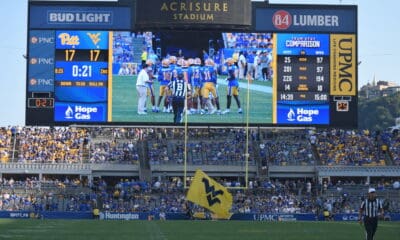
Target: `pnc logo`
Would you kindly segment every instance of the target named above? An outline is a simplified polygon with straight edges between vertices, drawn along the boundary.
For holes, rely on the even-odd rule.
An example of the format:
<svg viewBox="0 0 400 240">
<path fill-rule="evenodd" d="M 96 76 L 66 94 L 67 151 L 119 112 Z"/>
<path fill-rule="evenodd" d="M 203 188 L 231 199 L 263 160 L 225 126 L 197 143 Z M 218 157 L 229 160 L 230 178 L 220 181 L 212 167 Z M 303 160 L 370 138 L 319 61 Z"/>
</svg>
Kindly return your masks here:
<svg viewBox="0 0 400 240">
<path fill-rule="evenodd" d="M 34 78 L 30 79 L 30 85 L 35 85 L 39 82 Z"/>
<path fill-rule="evenodd" d="M 34 44 L 38 43 L 38 38 L 34 36 L 34 37 L 31 38 L 31 43 Z"/>
<path fill-rule="evenodd" d="M 80 41 L 79 36 L 75 35 L 76 36 L 71 36 L 70 34 L 66 33 L 60 33 L 58 37 L 61 41 L 61 45 L 63 45 L 76 46 L 80 44 Z"/>
<path fill-rule="evenodd" d="M 87 34 L 90 38 L 95 46 L 96 44 L 97 46 L 97 43 L 101 41 L 100 34 L 101 33 L 87 33 Z"/>
<path fill-rule="evenodd" d="M 38 59 L 36 58 L 31 58 L 30 63 L 33 65 L 38 63 Z"/>
<path fill-rule="evenodd" d="M 273 25 L 278 29 L 283 30 L 288 29 L 292 24 L 292 17 L 290 13 L 284 10 L 280 10 L 276 12 L 275 12 L 272 18 Z"/>
</svg>

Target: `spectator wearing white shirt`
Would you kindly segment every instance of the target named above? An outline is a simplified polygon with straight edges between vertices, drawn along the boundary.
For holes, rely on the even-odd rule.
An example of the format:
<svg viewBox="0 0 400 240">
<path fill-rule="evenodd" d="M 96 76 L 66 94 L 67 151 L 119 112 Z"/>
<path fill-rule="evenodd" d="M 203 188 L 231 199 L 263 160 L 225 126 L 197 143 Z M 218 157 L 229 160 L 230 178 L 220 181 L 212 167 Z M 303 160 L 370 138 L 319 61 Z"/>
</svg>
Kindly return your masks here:
<svg viewBox="0 0 400 240">
<path fill-rule="evenodd" d="M 239 71 L 239 77 L 240 79 L 244 79 L 245 77 L 246 69 L 247 65 L 247 61 L 245 56 L 243 52 L 241 51 L 239 54 L 239 59 L 238 63 Z"/>
<path fill-rule="evenodd" d="M 136 85 L 137 92 L 138 98 L 138 107 L 137 112 L 139 115 L 143 115 L 147 114 L 145 107 L 147 94 L 147 88 L 146 86 L 147 82 L 150 82 L 148 71 L 152 71 L 152 70 L 147 64 L 143 64 L 143 66 L 141 70 L 138 75 Z"/>
<path fill-rule="evenodd" d="M 130 75 L 130 73 L 129 69 L 126 64 L 127 63 L 122 63 L 120 68 L 118 72 L 118 75 L 123 76 Z"/>
</svg>

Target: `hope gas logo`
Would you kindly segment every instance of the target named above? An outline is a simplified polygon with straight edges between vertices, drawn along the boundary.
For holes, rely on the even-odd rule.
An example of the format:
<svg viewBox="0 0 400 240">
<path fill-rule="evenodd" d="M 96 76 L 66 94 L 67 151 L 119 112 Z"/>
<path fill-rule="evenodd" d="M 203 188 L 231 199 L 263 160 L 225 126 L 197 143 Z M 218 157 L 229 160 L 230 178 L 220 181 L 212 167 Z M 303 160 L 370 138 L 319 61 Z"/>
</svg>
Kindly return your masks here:
<svg viewBox="0 0 400 240">
<path fill-rule="evenodd" d="M 69 120 L 73 119 L 80 120 L 91 120 L 92 118 L 91 114 L 92 115 L 94 113 L 98 113 L 98 108 L 96 107 L 85 107 L 77 105 L 73 108 L 70 106 L 67 107 L 64 117 Z"/>
<path fill-rule="evenodd" d="M 295 121 L 296 120 L 295 115 L 296 115 L 292 108 L 291 107 L 287 115 L 287 120 L 291 122 Z"/>
<path fill-rule="evenodd" d="M 287 114 L 287 121 L 292 122 L 296 121 L 299 122 L 309 123 L 313 121 L 313 117 L 315 116 L 319 116 L 320 112 L 318 109 L 314 109 L 296 108 L 294 111 L 293 108 L 290 108 Z"/>
</svg>

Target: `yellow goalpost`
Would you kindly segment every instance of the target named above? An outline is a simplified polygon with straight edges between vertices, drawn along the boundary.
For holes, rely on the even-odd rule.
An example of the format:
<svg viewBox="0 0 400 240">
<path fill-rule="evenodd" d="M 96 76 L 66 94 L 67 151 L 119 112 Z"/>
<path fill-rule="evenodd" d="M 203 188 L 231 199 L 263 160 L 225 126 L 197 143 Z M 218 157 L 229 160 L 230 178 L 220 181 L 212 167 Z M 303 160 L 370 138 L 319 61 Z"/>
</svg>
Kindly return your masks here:
<svg viewBox="0 0 400 240">
<path fill-rule="evenodd" d="M 246 115 L 245 134 L 246 138 L 245 145 L 245 151 L 244 155 L 245 159 L 245 170 L 244 168 L 245 174 L 244 173 L 245 182 L 245 186 L 237 187 L 228 187 L 226 188 L 233 189 L 248 189 L 248 185 L 249 159 L 249 120 L 250 98 L 250 85 L 251 77 L 247 75 L 247 84 L 246 105 Z M 184 119 L 184 166 L 183 164 L 184 170 L 184 188 L 186 189 L 190 186 L 187 186 L 187 159 L 188 131 L 188 120 L 187 113 L 185 110 Z M 185 105 L 184 109 L 187 109 L 187 101 L 185 101 Z"/>
</svg>

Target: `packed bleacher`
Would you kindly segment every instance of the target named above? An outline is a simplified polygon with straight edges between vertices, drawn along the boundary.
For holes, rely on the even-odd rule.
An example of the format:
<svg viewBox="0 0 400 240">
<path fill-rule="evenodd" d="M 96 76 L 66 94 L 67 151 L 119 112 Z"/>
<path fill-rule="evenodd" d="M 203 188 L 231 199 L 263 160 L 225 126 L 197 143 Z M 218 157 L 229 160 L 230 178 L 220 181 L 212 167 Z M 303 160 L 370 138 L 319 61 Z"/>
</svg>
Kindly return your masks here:
<svg viewBox="0 0 400 240">
<path fill-rule="evenodd" d="M 316 134 L 316 144 L 320 157 L 325 165 L 352 165 L 367 166 L 369 165 L 374 166 L 379 165 L 384 166 L 386 163 L 385 159 L 386 155 L 383 149 L 386 149 L 386 144 L 377 140 L 377 136 L 373 136 L 367 131 L 361 131 L 345 130 L 334 129 L 327 131 L 323 131 Z"/>
<path fill-rule="evenodd" d="M 394 165 L 400 166 L 400 134 L 397 135 L 392 137 L 390 141 L 389 150 L 390 148 L 390 153 L 392 154 L 393 160 Z"/>
<path fill-rule="evenodd" d="M 260 149 L 260 153 L 262 157 L 268 159 L 270 165 L 312 165 L 316 164 L 312 149 L 311 144 L 304 131 L 289 132 L 287 131 L 281 131 L 279 132 L 273 132 L 268 134 L 261 143 L 262 149 Z"/>
<path fill-rule="evenodd" d="M 90 211 L 94 208 L 99 208 L 104 211 L 121 212 L 157 212 L 161 211 L 177 213 L 186 211 L 189 204 L 185 201 L 186 191 L 180 178 L 173 178 L 164 181 L 158 180 L 151 182 L 139 181 L 132 179 L 121 179 L 117 181 L 108 182 L 102 178 L 90 185 L 77 179 L 52 180 L 29 178 L 18 180 L 2 178 L 0 182 L 0 210 L 13 211 L 23 210 L 30 211 L 62 211 L 77 212 Z M 284 213 L 288 214 L 299 213 L 310 213 L 319 214 L 327 208 L 332 214 L 343 213 L 357 213 L 361 199 L 365 197 L 367 185 L 350 181 L 334 183 L 330 182 L 323 186 L 309 179 L 274 179 L 262 181 L 251 180 L 247 190 L 230 190 L 233 196 L 233 206 L 231 212 L 236 213 L 252 213 L 265 214 Z M 389 182 L 383 183 L 378 181 L 369 186 L 377 186 L 379 197 L 383 200 L 386 210 L 395 213 L 400 213 L 399 194 L 399 182 Z M 223 185 L 229 186 L 238 184 L 227 179 L 218 179 Z M 195 211 L 201 211 L 201 207 L 194 205 L 189 206 Z"/>
<path fill-rule="evenodd" d="M 194 165 L 244 165 L 246 150 L 245 136 L 243 131 L 239 131 L 222 129 L 204 131 L 200 130 L 194 131 L 189 137 L 190 139 L 187 144 L 186 153 L 187 164 Z M 185 149 L 182 132 L 169 139 L 159 139 L 149 140 L 150 163 L 154 164 L 170 163 L 183 164 Z M 249 144 L 248 153 L 250 157 L 249 163 L 255 165 L 252 144 Z"/>
<path fill-rule="evenodd" d="M 268 33 L 239 33 L 235 32 L 237 33 L 225 33 L 223 37 L 224 37 L 226 44 L 224 45 L 228 48 L 249 49 L 255 49 L 266 48 L 270 45 L 271 45 L 272 38 L 272 34 Z"/>
<path fill-rule="evenodd" d="M 18 164 L 122 164 L 139 165 L 141 157 L 147 157 L 150 166 L 163 165 L 183 165 L 185 157 L 188 165 L 200 166 L 205 165 L 244 166 L 247 144 L 249 165 L 290 166 L 313 166 L 317 165 L 334 166 L 399 166 L 399 136 L 382 132 L 354 131 L 334 129 L 310 130 L 306 129 L 284 130 L 250 129 L 248 137 L 245 130 L 240 128 L 194 128 L 186 132 L 181 128 L 96 127 L 60 127 L 56 128 L 28 127 L 10 127 L 0 128 L 0 147 L 1 161 L 4 166 L 9 163 Z M 0 210 L 59 211 L 89 211 L 95 207 L 108 211 L 130 212 L 146 211 L 184 212 L 187 207 L 185 199 L 186 190 L 180 177 L 171 177 L 157 178 L 147 182 L 132 178 L 123 178 L 119 180 L 98 178 L 93 182 L 74 176 L 44 176 L 40 179 L 36 176 L 22 176 L 14 180 L 14 175 L 4 175 L 0 179 Z M 249 179 L 249 189 L 231 190 L 234 197 L 233 213 L 255 212 L 260 213 L 317 213 L 326 207 L 333 213 L 352 213 L 357 211 L 360 200 L 365 194 L 366 183 L 356 183 L 352 180 L 319 183 L 313 178 L 292 178 L 260 179 L 256 177 Z M 391 211 L 400 212 L 399 179 L 392 178 L 388 180 L 372 182 L 367 185 L 376 187 Z M 228 187 L 241 187 L 245 184 L 237 178 L 219 177 L 218 181 Z M 184 144 L 185 134 L 189 140 L 185 150 Z M 190 206 L 194 209 L 200 210 L 199 206 Z"/>
<path fill-rule="evenodd" d="M 2 127 L 0 131 L 0 158 L 2 163 L 12 162 L 29 163 L 129 163 L 136 164 L 139 159 L 137 142 L 145 139 L 148 146 L 146 155 L 151 164 L 181 164 L 184 159 L 184 129 L 178 128 L 86 128 L 64 127 L 53 128 L 43 127 Z M 308 130 L 269 131 L 260 129 L 250 129 L 248 143 L 249 163 L 256 164 L 257 160 L 268 161 L 268 165 L 284 165 L 373 166 L 400 165 L 400 136 L 383 133 L 371 133 L 367 131 L 345 130 L 336 129 Z M 243 163 L 246 150 L 246 133 L 244 129 L 234 129 L 220 128 L 214 129 L 200 128 L 187 131 L 186 159 L 188 164 L 199 165 L 205 164 L 216 165 L 239 165 Z"/>
</svg>

